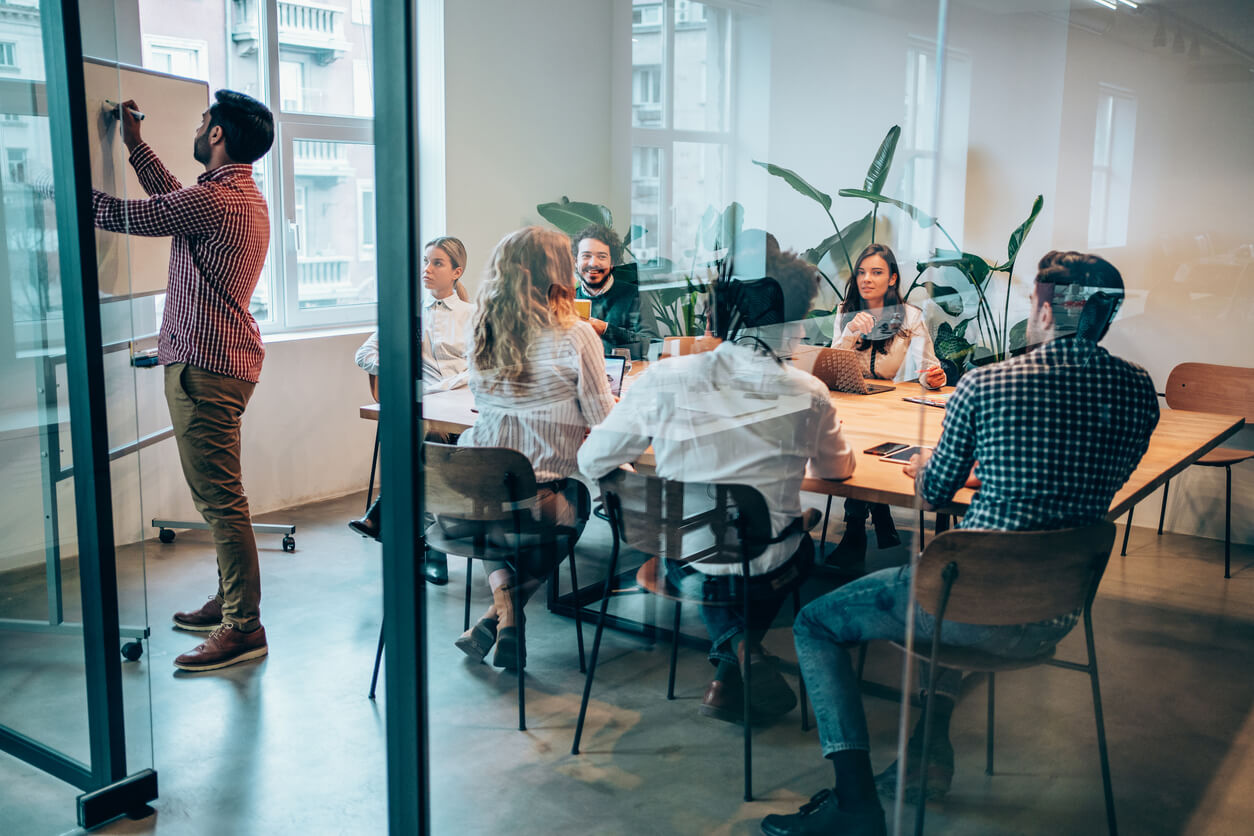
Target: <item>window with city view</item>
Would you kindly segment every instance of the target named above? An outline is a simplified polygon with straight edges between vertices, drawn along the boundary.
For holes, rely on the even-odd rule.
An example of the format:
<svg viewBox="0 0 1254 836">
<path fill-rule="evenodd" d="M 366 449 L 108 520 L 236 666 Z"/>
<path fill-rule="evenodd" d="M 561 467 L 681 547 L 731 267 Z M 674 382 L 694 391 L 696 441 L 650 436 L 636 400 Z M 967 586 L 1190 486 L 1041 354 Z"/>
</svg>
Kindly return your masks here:
<svg viewBox="0 0 1254 836">
<path fill-rule="evenodd" d="M 684 258 L 695 246 L 699 222 L 708 206 L 721 212 L 726 191 L 725 172 L 730 141 L 730 40 L 731 16 L 728 10 L 689 0 L 634 0 L 632 12 L 632 115 L 631 224 L 639 229 L 631 247 L 638 261 L 647 264 Z"/>
<path fill-rule="evenodd" d="M 279 0 L 271 5 L 254 0 L 207 0 L 195 3 L 174 3 L 167 0 L 139 0 L 144 67 L 163 72 L 207 80 L 212 90 L 229 87 L 253 96 L 271 106 L 276 118 L 275 149 L 255 166 L 255 178 L 270 202 L 273 244 L 252 305 L 253 313 L 267 330 L 372 320 L 376 298 L 374 244 L 370 0 Z"/>
</svg>

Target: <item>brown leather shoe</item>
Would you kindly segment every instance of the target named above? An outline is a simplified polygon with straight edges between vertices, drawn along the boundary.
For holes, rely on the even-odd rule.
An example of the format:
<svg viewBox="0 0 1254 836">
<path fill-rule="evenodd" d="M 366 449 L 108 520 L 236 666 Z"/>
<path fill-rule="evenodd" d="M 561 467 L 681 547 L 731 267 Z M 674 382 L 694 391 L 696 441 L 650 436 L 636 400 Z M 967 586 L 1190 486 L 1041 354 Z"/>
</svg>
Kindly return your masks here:
<svg viewBox="0 0 1254 836">
<path fill-rule="evenodd" d="M 208 671 L 222 668 L 266 655 L 268 651 L 264 626 L 248 633 L 242 632 L 229 623 L 223 623 L 209 635 L 205 642 L 199 645 L 194 649 L 177 657 L 174 662 L 177 668 L 189 671 Z"/>
<path fill-rule="evenodd" d="M 727 722 L 741 724 L 743 716 L 743 692 L 738 676 L 735 682 L 727 682 L 717 679 L 710 682 L 699 710 L 701 715 Z"/>
<path fill-rule="evenodd" d="M 180 629 L 196 632 L 210 632 L 214 630 L 222 623 L 222 607 L 216 596 L 210 596 L 208 601 L 198 610 L 189 612 L 176 612 L 173 616 L 174 625 Z"/>
</svg>

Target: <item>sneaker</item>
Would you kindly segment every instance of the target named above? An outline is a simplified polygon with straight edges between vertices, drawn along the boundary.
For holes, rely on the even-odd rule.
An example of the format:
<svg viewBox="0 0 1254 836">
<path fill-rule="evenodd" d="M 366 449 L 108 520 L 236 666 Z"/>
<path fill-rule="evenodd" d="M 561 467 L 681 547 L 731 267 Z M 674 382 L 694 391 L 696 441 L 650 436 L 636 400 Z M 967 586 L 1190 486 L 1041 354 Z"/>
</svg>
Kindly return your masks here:
<svg viewBox="0 0 1254 836">
<path fill-rule="evenodd" d="M 207 602 L 199 610 L 188 612 L 176 612 L 173 616 L 173 622 L 176 627 L 183 630 L 197 632 L 211 632 L 219 627 L 222 621 L 222 610 L 221 603 L 216 596 L 210 596 Z"/>
<path fill-rule="evenodd" d="M 928 801 L 942 800 L 951 788 L 954 770 L 954 752 L 950 740 L 933 740 L 930 747 L 927 769 L 928 782 L 926 796 Z M 906 804 L 917 804 L 922 750 L 922 744 L 912 737 L 907 746 L 906 785 L 905 800 Z M 874 777 L 879 798 L 893 800 L 897 793 L 898 762 L 894 761 L 889 768 Z"/>
<path fill-rule="evenodd" d="M 177 668 L 188 671 L 208 671 L 222 668 L 267 655 L 268 650 L 264 626 L 250 632 L 242 632 L 230 623 L 223 623 L 209 635 L 205 641 L 194 649 L 177 657 L 174 662 Z"/>
<path fill-rule="evenodd" d="M 455 641 L 455 646 L 469 657 L 477 661 L 482 661 L 495 643 L 497 639 L 497 619 L 482 618 Z"/>
<path fill-rule="evenodd" d="M 846 811 L 839 809 L 837 797 L 831 789 L 825 789 L 814 796 L 793 815 L 772 815 L 765 817 L 761 823 L 761 831 L 768 836 L 860 836 L 886 836 L 887 832 L 884 810 L 877 806 L 866 810 Z"/>
</svg>

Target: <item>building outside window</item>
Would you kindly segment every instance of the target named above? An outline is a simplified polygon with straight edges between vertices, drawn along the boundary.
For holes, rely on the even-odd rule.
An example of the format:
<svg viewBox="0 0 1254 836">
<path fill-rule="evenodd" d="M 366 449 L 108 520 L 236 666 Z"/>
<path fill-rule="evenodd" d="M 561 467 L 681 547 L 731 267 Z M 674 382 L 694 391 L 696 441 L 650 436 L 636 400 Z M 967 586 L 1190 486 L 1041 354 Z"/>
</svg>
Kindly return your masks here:
<svg viewBox="0 0 1254 836">
<path fill-rule="evenodd" d="M 708 207 L 722 211 L 728 191 L 726 173 L 730 160 L 731 14 L 725 9 L 689 0 L 635 0 L 633 7 L 632 48 L 632 143 L 631 224 L 637 227 L 631 249 L 643 264 L 687 260 L 697 245 L 698 225 Z"/>
<path fill-rule="evenodd" d="M 371 4 L 368 0 L 205 0 L 195 3 L 171 3 L 166 0 L 139 0 L 140 23 L 145 45 L 145 65 L 161 71 L 207 78 L 211 89 L 232 88 L 264 101 L 276 114 L 276 139 L 272 151 L 254 166 L 254 176 L 267 199 L 272 219 L 271 250 L 251 307 L 265 333 L 301 327 L 373 321 L 375 314 L 375 264 L 372 250 L 361 243 L 375 234 L 358 207 L 361 183 L 369 184 L 373 196 Z"/>
<path fill-rule="evenodd" d="M 17 44 L 13 42 L 0 42 L 0 68 L 17 68 L 16 57 Z"/>
</svg>

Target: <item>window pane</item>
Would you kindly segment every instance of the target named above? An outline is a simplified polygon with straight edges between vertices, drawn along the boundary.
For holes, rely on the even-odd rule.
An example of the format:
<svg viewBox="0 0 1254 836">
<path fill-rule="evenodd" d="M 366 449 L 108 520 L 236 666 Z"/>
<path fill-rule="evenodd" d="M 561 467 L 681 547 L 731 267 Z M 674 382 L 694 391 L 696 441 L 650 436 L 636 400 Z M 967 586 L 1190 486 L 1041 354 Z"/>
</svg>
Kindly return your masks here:
<svg viewBox="0 0 1254 836">
<path fill-rule="evenodd" d="M 371 303 L 376 299 L 374 249 L 373 187 L 373 147 L 363 144 L 297 138 L 293 142 L 295 189 L 296 258 L 297 272 L 295 291 L 298 307 L 304 309 Z M 344 209 L 359 206 L 357 211 Z M 370 211 L 361 205 L 364 200 Z"/>
<path fill-rule="evenodd" d="M 356 60 L 370 60 L 371 34 L 369 4 L 354 0 L 351 15 L 349 6 L 302 0 L 280 0 L 277 7 L 280 66 L 299 66 L 301 70 L 290 69 L 279 74 L 282 104 L 284 111 L 336 115 L 372 116 L 372 108 L 359 100 L 360 81 L 354 79 L 360 71 L 354 69 Z"/>
<path fill-rule="evenodd" d="M 661 24 L 663 9 L 662 3 L 651 0 L 636 0 L 633 6 L 632 57 L 632 124 L 636 127 L 663 127 L 663 60 L 664 42 Z"/>
<path fill-rule="evenodd" d="M 671 259 L 684 259 L 690 256 L 696 246 L 700 223 L 706 209 L 712 206 L 717 212 L 724 209 L 723 168 L 724 148 L 722 144 L 678 142 L 674 144 L 673 173 L 673 221 L 671 252 Z"/>
<path fill-rule="evenodd" d="M 638 228 L 630 247 L 637 261 L 643 263 L 655 262 L 660 254 L 660 197 L 662 149 L 657 147 L 637 146 L 632 149 L 631 208 L 631 225 Z"/>
<path fill-rule="evenodd" d="M 701 3 L 679 0 L 675 7 L 674 58 L 674 127 L 681 130 L 702 130 L 721 131 L 726 129 L 726 117 L 728 57 L 727 14 L 724 10 L 708 7 Z"/>
</svg>

